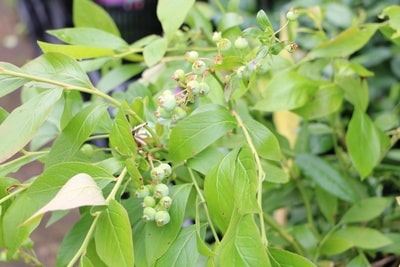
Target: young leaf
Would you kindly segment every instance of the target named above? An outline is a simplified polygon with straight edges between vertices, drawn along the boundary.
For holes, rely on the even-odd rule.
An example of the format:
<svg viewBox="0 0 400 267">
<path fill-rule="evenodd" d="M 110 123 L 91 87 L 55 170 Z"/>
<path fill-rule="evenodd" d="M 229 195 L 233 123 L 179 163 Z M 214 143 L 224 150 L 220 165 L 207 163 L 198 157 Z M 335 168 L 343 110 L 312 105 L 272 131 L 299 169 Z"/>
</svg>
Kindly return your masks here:
<svg viewBox="0 0 400 267">
<path fill-rule="evenodd" d="M 132 232 L 128 215 L 122 205 L 115 200 L 111 200 L 107 209 L 100 214 L 97 224 L 94 239 L 95 237 L 96 250 L 100 258 L 109 266 L 114 266 L 129 267 L 134 266 L 134 255 L 132 237 Z"/>
<path fill-rule="evenodd" d="M 281 72 L 274 76 L 269 82 L 266 88 L 262 93 L 263 95 L 262 99 L 257 102 L 254 108 L 263 111 L 269 111 L 290 110 L 306 105 L 319 87 L 304 76 L 293 70 L 289 71 Z"/>
<path fill-rule="evenodd" d="M 38 44 L 41 50 L 45 53 L 50 53 L 52 52 L 65 54 L 75 59 L 84 59 L 102 57 L 106 56 L 110 56 L 114 54 L 113 50 L 106 48 L 91 47 L 87 46 L 77 45 L 71 45 L 55 44 L 38 41 Z"/>
<path fill-rule="evenodd" d="M 71 120 L 58 137 L 53 144 L 46 161 L 45 166 L 47 168 L 55 164 L 71 160 L 76 154 L 79 150 L 81 146 L 87 139 L 93 131 L 96 126 L 101 118 L 102 118 L 103 114 L 107 112 L 107 105 L 103 104 L 93 104 L 86 107 L 82 110 Z"/>
<path fill-rule="evenodd" d="M 356 202 L 360 197 L 358 193 L 351 183 L 334 168 L 330 164 L 323 160 L 313 155 L 304 153 L 296 156 L 296 161 L 298 165 L 304 174 L 304 175 L 312 180 L 323 189 L 331 194 L 336 196 L 341 199 L 351 202 Z"/>
<path fill-rule="evenodd" d="M 111 17 L 109 13 L 106 12 L 103 8 L 96 4 L 92 1 L 84 0 L 73 0 L 73 20 L 75 27 L 90 27 L 99 29 L 107 32 L 117 36 L 120 36 L 119 30 L 114 21 Z"/>
<path fill-rule="evenodd" d="M 284 266 L 287 267 L 315 267 L 317 266 L 306 258 L 292 252 L 286 250 L 278 249 L 280 248 L 269 247 L 268 249 L 269 255 L 270 253 L 271 266 L 276 267 Z"/>
<path fill-rule="evenodd" d="M 54 89 L 43 92 L 17 108 L 10 114 L 0 126 L 0 163 L 6 160 L 20 150 L 28 143 L 48 117 L 53 107 L 62 94 L 62 89 Z"/>
<path fill-rule="evenodd" d="M 257 14 L 257 21 L 262 30 L 268 33 L 272 33 L 274 31 L 271 23 L 268 17 L 265 12 L 266 11 L 260 10 Z"/>
<path fill-rule="evenodd" d="M 226 233 L 219 246 L 217 247 L 215 261 L 216 266 L 264 266 L 266 267 L 271 266 L 266 250 L 261 240 L 259 230 L 254 220 L 253 215 L 249 214 L 242 216 L 236 214 L 232 216 L 232 220 Z"/>
<path fill-rule="evenodd" d="M 72 58 L 64 54 L 56 53 L 47 53 L 33 60 L 26 64 L 23 68 L 25 70 L 31 75 L 40 77 L 44 78 L 74 86 L 81 86 L 87 88 L 94 88 L 90 81 L 87 75 L 76 61 Z M 50 85 L 46 85 L 47 87 Z"/>
<path fill-rule="evenodd" d="M 5 74 L 6 71 L 10 71 L 25 74 L 25 72 L 21 69 L 9 63 L 4 62 L 0 62 L 0 97 L 2 97 L 16 90 L 29 81 L 30 80 L 26 78 L 22 78 L 7 74 Z"/>
<path fill-rule="evenodd" d="M 157 7 L 157 16 L 162 26 L 164 33 L 168 36 L 173 35 L 180 27 L 183 23 L 188 13 L 194 4 L 195 0 L 159 0 Z M 177 12 L 177 7 L 179 7 L 179 12 Z"/>
<path fill-rule="evenodd" d="M 340 223 L 349 223 L 362 222 L 366 222 L 373 219 L 381 214 L 385 210 L 391 200 L 387 198 L 377 197 L 364 199 L 359 202 L 354 204 L 343 216 Z"/>
<path fill-rule="evenodd" d="M 181 161 L 192 157 L 210 145 L 225 134 L 228 131 L 236 126 L 236 121 L 229 112 L 229 111 L 219 106 L 217 109 L 209 110 L 202 112 L 192 114 L 178 123 L 176 127 L 173 128 L 170 134 L 170 143 L 169 143 L 171 159 L 174 161 Z"/>
<path fill-rule="evenodd" d="M 169 266 L 195 266 L 199 255 L 197 248 L 196 241 L 196 230 L 195 225 L 191 225 L 182 229 L 178 236 L 173 243 L 166 253 L 159 259 L 157 261 L 155 265 L 160 267 Z M 203 236 L 205 233 L 205 227 L 203 227 Z"/>
<path fill-rule="evenodd" d="M 108 93 L 109 92 L 113 89 L 132 78 L 136 75 L 143 71 L 144 67 L 140 65 L 136 64 L 125 64 L 114 68 L 109 72 L 103 76 L 100 80 L 97 85 L 97 88 L 104 92 Z"/>
<path fill-rule="evenodd" d="M 369 23 L 371 24 L 365 24 L 361 29 L 357 26 L 353 26 L 347 29 L 341 33 L 331 40 L 322 44 L 315 48 L 308 54 L 307 58 L 312 59 L 324 57 L 328 58 L 341 57 L 346 57 L 350 55 L 358 50 L 366 44 L 374 34 L 379 27 L 379 24 Z"/>
<path fill-rule="evenodd" d="M 383 134 L 372 122 L 368 115 L 356 108 L 350 121 L 346 135 L 346 142 L 352 162 L 362 178 L 366 177 L 380 161 L 382 152 L 389 142 L 388 137 Z"/>
<path fill-rule="evenodd" d="M 37 216 L 42 215 L 49 211 L 63 210 L 67 210 L 79 207 L 86 206 L 99 206 L 106 205 L 106 202 L 102 194 L 101 190 L 93 180 L 93 178 L 87 174 L 83 173 L 79 173 L 68 180 L 62 187 L 54 197 L 48 203 L 35 213 L 28 219 L 22 224 L 25 224 Z"/>
<path fill-rule="evenodd" d="M 16 172 L 22 167 L 28 164 L 45 156 L 45 153 L 41 154 L 29 154 L 18 158 L 0 165 L 0 177 L 4 177 L 8 174 L 11 173 Z"/>
<path fill-rule="evenodd" d="M 333 224 L 336 220 L 336 216 L 338 212 L 338 198 L 331 194 L 326 191 L 327 190 L 321 189 L 318 185 L 315 189 L 316 201 L 322 213 L 325 217 L 327 221 Z"/>
<path fill-rule="evenodd" d="M 120 109 L 116 115 L 114 121 L 113 127 L 110 132 L 110 146 L 112 150 L 119 154 L 123 156 L 131 157 L 136 155 L 136 145 L 131 129 L 131 127 L 122 109 Z"/>
<path fill-rule="evenodd" d="M 145 46 L 145 47 L 143 51 L 144 60 L 147 66 L 150 67 L 154 65 L 161 60 L 165 53 L 166 53 L 167 45 L 167 40 L 164 38 L 160 38 Z"/>
</svg>

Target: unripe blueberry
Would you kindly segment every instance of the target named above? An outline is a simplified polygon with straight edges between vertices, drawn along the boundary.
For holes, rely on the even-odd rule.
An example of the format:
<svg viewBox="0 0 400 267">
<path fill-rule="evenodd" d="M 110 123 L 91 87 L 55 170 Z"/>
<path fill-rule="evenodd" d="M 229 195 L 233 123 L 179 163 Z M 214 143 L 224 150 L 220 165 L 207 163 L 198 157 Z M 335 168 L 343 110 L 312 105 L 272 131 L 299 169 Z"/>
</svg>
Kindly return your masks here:
<svg viewBox="0 0 400 267">
<path fill-rule="evenodd" d="M 186 113 L 185 109 L 184 109 L 181 107 L 178 106 L 173 110 L 172 115 L 171 117 L 172 121 L 177 121 L 185 117 L 186 117 L 187 113 Z"/>
<path fill-rule="evenodd" d="M 298 15 L 296 11 L 295 10 L 293 11 L 291 10 L 287 12 L 286 17 L 289 21 L 294 21 L 298 19 Z"/>
<path fill-rule="evenodd" d="M 168 212 L 166 211 L 159 211 L 155 213 L 154 219 L 157 225 L 158 226 L 160 227 L 169 223 L 170 221 L 170 216 Z"/>
<path fill-rule="evenodd" d="M 291 43 L 289 44 L 284 48 L 290 53 L 291 53 L 295 52 L 298 47 L 299 46 L 295 43 Z"/>
<path fill-rule="evenodd" d="M 158 98 L 158 103 L 160 107 L 164 108 L 165 110 L 169 112 L 173 110 L 176 106 L 177 102 L 175 97 L 176 96 L 170 93 L 167 93 L 162 95 Z"/>
<path fill-rule="evenodd" d="M 166 163 L 162 163 L 158 166 L 156 167 L 160 169 L 164 172 L 164 176 L 166 177 L 169 177 L 172 173 L 172 169 L 170 165 Z"/>
<path fill-rule="evenodd" d="M 185 56 L 186 60 L 190 62 L 191 63 L 192 63 L 197 60 L 199 56 L 198 52 L 194 51 L 190 51 L 186 53 Z"/>
<path fill-rule="evenodd" d="M 165 108 L 158 106 L 157 110 L 155 111 L 155 115 L 157 118 L 161 118 L 166 119 L 170 118 L 172 114 L 170 113 L 172 112 L 167 111 Z"/>
<path fill-rule="evenodd" d="M 186 72 L 182 69 L 179 69 L 175 70 L 175 71 L 172 77 L 174 80 L 184 82 L 186 78 L 185 73 Z"/>
<path fill-rule="evenodd" d="M 205 82 L 200 82 L 200 95 L 206 95 L 208 94 L 210 89 L 208 84 Z"/>
<path fill-rule="evenodd" d="M 194 61 L 192 65 L 192 70 L 194 74 L 200 75 L 204 73 L 206 71 L 207 67 L 206 63 L 203 61 L 198 59 Z"/>
<path fill-rule="evenodd" d="M 243 49 L 248 47 L 248 41 L 244 38 L 240 36 L 235 40 L 234 45 L 237 49 Z"/>
<path fill-rule="evenodd" d="M 172 201 L 171 197 L 167 196 L 165 196 L 161 198 L 159 202 L 161 205 L 162 206 L 167 209 L 171 206 L 172 202 Z"/>
<path fill-rule="evenodd" d="M 144 197 L 142 205 L 143 208 L 147 207 L 151 207 L 154 208 L 156 204 L 156 200 L 151 196 L 148 196 Z"/>
<path fill-rule="evenodd" d="M 225 38 L 222 38 L 218 41 L 217 46 L 221 51 L 226 51 L 230 49 L 231 47 L 231 41 L 229 39 Z"/>
<path fill-rule="evenodd" d="M 165 175 L 164 170 L 158 167 L 153 168 L 150 172 L 150 175 L 153 180 L 158 182 L 162 181 L 165 177 Z"/>
<path fill-rule="evenodd" d="M 155 218 L 155 216 L 157 212 L 154 208 L 150 207 L 145 207 L 143 210 L 143 214 L 142 219 L 145 221 L 153 221 Z"/>
<path fill-rule="evenodd" d="M 143 198 L 149 195 L 150 193 L 150 191 L 148 187 L 145 186 L 136 190 L 135 195 L 138 198 Z"/>
<path fill-rule="evenodd" d="M 217 42 L 221 40 L 222 36 L 221 32 L 214 32 L 212 38 L 213 41 L 217 43 Z"/>
<path fill-rule="evenodd" d="M 188 91 L 190 91 L 194 94 L 199 94 L 200 90 L 200 84 L 197 80 L 193 80 L 187 83 L 187 87 Z"/>
<path fill-rule="evenodd" d="M 154 189 L 155 190 L 154 195 L 155 198 L 161 198 L 168 195 L 169 193 L 169 189 L 167 185 L 160 183 L 161 184 L 157 184 Z"/>
<path fill-rule="evenodd" d="M 89 157 L 90 157 L 94 154 L 94 150 L 92 145 L 88 144 L 84 144 L 81 148 L 81 152 L 85 155 Z"/>
<path fill-rule="evenodd" d="M 247 66 L 243 66 L 239 67 L 236 71 L 236 73 L 238 78 L 242 78 L 245 77 L 246 67 Z"/>
</svg>

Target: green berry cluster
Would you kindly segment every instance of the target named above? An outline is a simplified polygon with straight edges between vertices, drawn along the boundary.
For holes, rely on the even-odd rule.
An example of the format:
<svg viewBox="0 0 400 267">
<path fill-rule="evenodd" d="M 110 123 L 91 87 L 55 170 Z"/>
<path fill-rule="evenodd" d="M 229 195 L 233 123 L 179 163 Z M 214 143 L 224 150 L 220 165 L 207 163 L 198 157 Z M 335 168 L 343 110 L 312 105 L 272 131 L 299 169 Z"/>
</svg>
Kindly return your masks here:
<svg viewBox="0 0 400 267">
<path fill-rule="evenodd" d="M 150 173 L 153 183 L 146 185 L 141 188 L 136 190 L 136 197 L 143 199 L 142 204 L 143 212 L 142 219 L 147 222 L 148 221 L 154 221 L 156 225 L 160 227 L 169 223 L 170 221 L 170 215 L 168 211 L 172 203 L 172 199 L 169 195 L 169 188 L 166 184 L 162 183 L 163 180 L 171 175 L 172 171 L 171 166 L 165 163 L 162 163 L 157 166 L 151 169 Z"/>
<path fill-rule="evenodd" d="M 165 90 L 158 98 L 158 106 L 156 111 L 155 112 L 155 116 L 161 120 L 164 121 L 172 121 L 174 122 L 179 120 L 185 117 L 186 115 L 186 110 L 182 107 L 180 102 L 182 102 L 182 101 L 178 101 L 177 96 L 169 90 Z"/>
</svg>

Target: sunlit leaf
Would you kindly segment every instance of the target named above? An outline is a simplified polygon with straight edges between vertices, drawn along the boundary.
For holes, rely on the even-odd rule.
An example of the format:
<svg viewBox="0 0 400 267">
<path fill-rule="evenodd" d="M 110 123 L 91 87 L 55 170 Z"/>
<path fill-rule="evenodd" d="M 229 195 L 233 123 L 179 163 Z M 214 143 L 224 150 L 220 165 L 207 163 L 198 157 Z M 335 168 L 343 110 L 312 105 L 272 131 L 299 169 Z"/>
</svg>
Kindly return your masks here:
<svg viewBox="0 0 400 267">
<path fill-rule="evenodd" d="M 109 92 L 130 79 L 134 78 L 134 76 L 140 73 L 144 68 L 143 66 L 136 64 L 125 64 L 114 68 L 109 72 L 104 75 L 99 81 L 97 85 L 97 88 L 104 92 Z"/>
<path fill-rule="evenodd" d="M 157 7 L 157 16 L 162 26 L 163 30 L 167 36 L 170 36 L 176 32 L 183 23 L 188 12 L 189 12 L 195 1 L 196 0 L 159 0 Z M 179 7 L 179 12 L 177 12 L 177 7 Z"/>
<path fill-rule="evenodd" d="M 30 79 L 26 78 L 17 77 L 13 75 L 7 74 L 4 72 L 10 71 L 23 74 L 26 74 L 23 70 L 9 63 L 4 62 L 0 62 L 0 97 L 2 97 L 16 90 L 29 81 L 29 80 Z"/>
<path fill-rule="evenodd" d="M 115 115 L 114 123 L 113 127 L 110 132 L 110 147 L 118 154 L 125 156 L 132 156 L 136 155 L 136 144 L 132 132 L 131 127 L 122 109 Z"/>
<path fill-rule="evenodd" d="M 271 266 L 275 267 L 279 267 L 283 266 L 288 267 L 316 267 L 316 265 L 306 258 L 292 252 L 278 248 L 270 247 L 268 249 L 270 256 Z"/>
<path fill-rule="evenodd" d="M 365 222 L 369 221 L 378 216 L 385 210 L 391 200 L 387 198 L 377 197 L 363 199 L 359 202 L 354 204 L 343 216 L 340 223 L 346 223 Z"/>
<path fill-rule="evenodd" d="M 91 47 L 87 46 L 77 45 L 71 45 L 55 44 L 38 41 L 38 44 L 41 50 L 45 53 L 55 52 L 56 53 L 62 53 L 76 59 L 83 59 L 101 57 L 113 55 L 114 51 L 110 49 L 106 48 Z"/>
<path fill-rule="evenodd" d="M 145 46 L 145 47 L 143 51 L 144 60 L 147 66 L 150 67 L 154 65 L 161 60 L 164 55 L 166 52 L 167 46 L 167 42 L 165 38 L 160 38 Z"/>
</svg>

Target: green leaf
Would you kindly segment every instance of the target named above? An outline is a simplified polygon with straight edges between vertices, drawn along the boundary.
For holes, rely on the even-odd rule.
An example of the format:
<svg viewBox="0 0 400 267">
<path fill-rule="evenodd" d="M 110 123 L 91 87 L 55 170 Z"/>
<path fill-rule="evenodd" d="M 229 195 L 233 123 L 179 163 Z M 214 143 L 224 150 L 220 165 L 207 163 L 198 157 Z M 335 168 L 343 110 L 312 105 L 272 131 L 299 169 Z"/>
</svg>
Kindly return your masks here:
<svg viewBox="0 0 400 267">
<path fill-rule="evenodd" d="M 24 70 L 26 70 L 31 75 L 40 77 L 48 79 L 52 81 L 56 81 L 60 83 L 65 83 L 69 85 L 76 86 L 80 86 L 88 88 L 94 88 L 90 81 L 87 75 L 76 61 L 72 58 L 64 54 L 54 53 L 47 53 L 31 61 L 24 66 Z M 50 85 L 46 85 L 47 87 Z"/>
<path fill-rule="evenodd" d="M 164 33 L 168 36 L 172 36 L 180 27 L 183 23 L 188 13 L 194 4 L 195 0 L 159 0 L 157 7 L 157 16 L 162 26 Z M 177 12 L 177 7 L 179 7 L 179 12 Z"/>
<path fill-rule="evenodd" d="M 331 194 L 325 190 L 320 188 L 321 187 L 316 187 L 315 191 L 316 201 L 322 213 L 325 217 L 327 221 L 333 224 L 335 222 L 337 213 L 338 213 L 338 198 Z"/>
<path fill-rule="evenodd" d="M 266 175 L 265 180 L 271 183 L 287 183 L 289 180 L 289 174 L 283 170 L 280 166 L 275 165 L 266 161 L 265 162 L 263 161 L 262 163 L 263 169 Z"/>
<path fill-rule="evenodd" d="M 114 50 L 120 50 L 127 49 L 129 46 L 124 40 L 119 37 L 104 31 L 93 28 L 89 28 L 81 27 L 79 28 L 68 28 L 53 30 L 49 30 L 48 33 L 69 44 L 73 45 L 77 45 L 98 48 L 102 48 Z"/>
<path fill-rule="evenodd" d="M 24 222 L 38 210 L 49 202 L 57 193 L 60 189 L 70 178 L 79 173 L 86 173 L 96 179 L 96 180 L 102 178 L 110 180 L 114 177 L 105 170 L 91 165 L 78 162 L 69 162 L 52 166 L 44 171 L 31 185 L 27 190 L 18 196 L 4 215 L 3 223 L 4 239 L 8 249 L 8 253 L 12 255 L 36 227 L 39 224 L 40 220 L 36 220 L 28 225 L 20 225 Z M 11 225 L 14 225 L 18 227 L 8 227 Z"/>
<path fill-rule="evenodd" d="M 16 172 L 22 167 L 28 164 L 45 156 L 45 153 L 41 154 L 31 153 L 33 154 L 29 154 L 25 155 L 13 160 L 0 165 L 0 177 L 3 177 L 10 173 L 12 173 Z"/>
<path fill-rule="evenodd" d="M 360 29 L 358 26 L 353 26 L 349 28 L 342 32 L 330 41 L 323 43 L 314 49 L 308 54 L 307 58 L 312 59 L 324 57 L 328 58 L 341 57 L 346 57 L 352 54 L 364 46 L 370 39 L 374 34 L 380 25 L 371 23 L 363 25 Z"/>
<path fill-rule="evenodd" d="M 94 218 L 90 213 L 86 213 L 76 222 L 64 237 L 57 254 L 56 261 L 56 266 L 67 266 L 81 246 L 85 238 L 85 235 L 89 230 Z"/>
<path fill-rule="evenodd" d="M 58 89 L 46 91 L 36 96 L 14 110 L 5 120 L 0 126 L 0 162 L 4 161 L 15 154 L 27 144 L 45 121 L 50 114 L 51 110 L 62 94 L 62 90 Z"/>
<path fill-rule="evenodd" d="M 354 202 L 359 201 L 360 197 L 357 191 L 347 179 L 350 179 L 341 175 L 335 168 L 325 161 L 313 155 L 304 153 L 296 156 L 296 161 L 301 170 L 305 176 L 309 178 L 319 186 L 327 192 L 338 197 L 339 198 L 350 202 Z"/>
<path fill-rule="evenodd" d="M 101 213 L 98 220 L 94 237 L 95 238 L 96 250 L 100 258 L 109 266 L 113 266 L 130 267 L 134 266 L 134 256 L 131 226 L 128 215 L 126 211 L 121 204 L 114 200 L 109 202 L 108 209 Z"/>
<path fill-rule="evenodd" d="M 88 257 L 87 256 L 83 256 L 81 259 L 79 266 L 80 267 L 95 267 Z"/>
<path fill-rule="evenodd" d="M 137 148 L 134 139 L 131 127 L 122 109 L 120 109 L 116 115 L 114 121 L 113 127 L 110 132 L 110 146 L 112 150 L 119 154 L 123 156 L 132 157 L 136 155 L 136 150 Z"/>
<path fill-rule="evenodd" d="M 242 216 L 234 215 L 228 229 L 216 251 L 215 264 L 218 266 L 271 266 L 266 250 L 261 240 L 259 230 L 254 220 L 253 215 L 250 214 Z"/>
<path fill-rule="evenodd" d="M 51 211 L 64 210 L 68 210 L 79 207 L 86 206 L 102 206 L 107 204 L 102 194 L 101 190 L 94 181 L 92 177 L 85 173 L 79 173 L 71 178 L 65 183 L 54 197 L 48 203 L 35 213 L 25 222 L 22 224 L 25 224 L 37 216 L 43 215 L 45 213 Z"/>
<path fill-rule="evenodd" d="M 136 244 L 134 246 L 145 246 L 145 256 L 142 254 L 135 254 L 139 257 L 145 257 L 148 264 L 147 266 L 152 266 L 160 257 L 166 253 L 174 242 L 182 228 L 182 224 L 184 219 L 187 204 L 190 193 L 192 189 L 192 184 L 185 184 L 181 185 L 176 185 L 171 188 L 171 198 L 173 199 L 172 204 L 169 210 L 171 221 L 167 224 L 158 228 L 154 222 L 145 223 L 144 231 L 140 233 L 135 232 L 133 236 L 144 235 L 144 242 Z"/>
<path fill-rule="evenodd" d="M 368 115 L 358 109 L 355 109 L 352 117 L 349 123 L 346 135 L 346 142 L 351 159 L 361 178 L 365 178 L 381 160 L 381 156 L 385 148 L 389 146 L 389 138 L 380 131 L 372 122 Z"/>
<path fill-rule="evenodd" d="M 371 220 L 379 216 L 385 210 L 389 203 L 391 199 L 380 197 L 373 197 L 371 198 L 363 199 L 359 202 L 354 204 L 343 216 L 340 223 L 347 223 L 366 222 Z"/>
<path fill-rule="evenodd" d="M 41 50 L 45 53 L 50 53 L 52 52 L 65 54 L 73 58 L 78 59 L 96 58 L 99 57 L 110 56 L 114 54 L 113 50 L 105 48 L 93 47 L 78 45 L 71 45 L 55 44 L 38 41 L 38 44 Z"/>
<path fill-rule="evenodd" d="M 108 12 L 92 1 L 84 0 L 74 0 L 73 5 L 73 22 L 76 27 L 91 27 L 99 29 L 107 32 L 117 36 L 120 36 L 119 30 L 114 21 L 111 17 Z"/>
<path fill-rule="evenodd" d="M 219 162 L 221 161 L 224 156 L 222 152 L 217 148 L 213 147 L 208 147 L 202 151 L 195 156 L 187 160 L 187 166 L 203 174 L 207 174 L 210 169 Z M 214 162 L 216 164 L 210 164 L 210 162 Z"/>
<path fill-rule="evenodd" d="M 366 111 L 369 101 L 369 95 L 368 84 L 366 80 L 359 77 L 355 77 L 352 75 L 335 75 L 335 83 L 337 83 L 344 92 L 345 98 L 357 108 L 363 111 Z"/>
<path fill-rule="evenodd" d="M 155 265 L 156 267 L 158 266 L 162 267 L 167 266 L 195 266 L 198 258 L 200 254 L 197 250 L 196 237 L 196 229 L 195 225 L 191 225 L 182 229 L 178 236 L 174 241 L 172 245 L 162 257 L 158 259 Z M 202 227 L 203 236 L 204 237 L 206 228 Z"/>
<path fill-rule="evenodd" d="M 239 14 L 235 13 L 227 12 L 229 13 L 224 13 L 218 23 L 217 30 L 223 32 L 233 27 L 238 26 L 243 23 L 243 19 Z"/>
<path fill-rule="evenodd" d="M 251 152 L 248 148 L 234 150 L 227 154 L 224 158 L 218 165 L 211 169 L 205 178 L 204 191 L 210 213 L 215 223 L 222 232 L 226 231 L 230 223 L 232 214 L 236 210 L 240 214 L 254 213 L 258 211 L 258 206 L 256 200 L 257 175 L 256 168 L 253 156 Z"/>
<path fill-rule="evenodd" d="M 375 229 L 362 227 L 348 227 L 340 229 L 332 234 L 328 239 L 322 246 L 321 251 L 328 255 L 332 255 L 341 253 L 352 247 L 357 247 L 363 249 L 377 249 L 391 244 L 393 242 L 391 240 Z"/>
<path fill-rule="evenodd" d="M 395 233 L 391 232 L 383 234 L 393 242 L 389 245 L 379 248 L 379 252 L 380 251 L 384 253 L 400 255 L 400 246 L 397 244 L 400 244 L 400 233 Z"/>
<path fill-rule="evenodd" d="M 262 93 L 262 99 L 256 103 L 254 108 L 263 111 L 270 111 L 289 110 L 301 107 L 308 103 L 313 96 L 317 89 L 317 86 L 304 76 L 293 70 L 281 72 L 273 76 Z"/>
<path fill-rule="evenodd" d="M 54 142 L 50 151 L 48 157 L 46 161 L 45 166 L 47 168 L 55 164 L 67 161 L 73 159 L 76 154 L 80 149 L 80 148 L 94 130 L 100 119 L 102 119 L 103 114 L 107 112 L 107 104 L 93 104 L 86 107 L 82 110 L 71 120 L 58 137 Z"/>
<path fill-rule="evenodd" d="M 337 111 L 341 107 L 343 98 L 343 93 L 341 89 L 337 86 L 332 84 L 327 86 L 320 87 L 312 99 L 302 107 L 292 110 L 301 116 L 306 119 L 310 120 L 324 117 Z"/>
<path fill-rule="evenodd" d="M 382 18 L 386 16 L 390 17 L 389 18 L 388 23 L 391 28 L 396 31 L 390 36 L 391 39 L 395 39 L 400 37 L 400 6 L 396 5 L 392 5 L 385 8 L 382 12 L 379 17 Z"/>
<path fill-rule="evenodd" d="M 266 11 L 260 10 L 257 14 L 257 21 L 262 30 L 268 33 L 270 33 L 274 32 L 273 27 L 268 17 L 265 12 Z"/>
<path fill-rule="evenodd" d="M 276 267 L 316 267 L 316 265 L 304 257 L 289 251 L 280 249 L 279 248 L 269 247 L 268 249 L 269 255 L 270 253 L 271 266 Z"/>
<path fill-rule="evenodd" d="M 29 81 L 29 79 L 25 78 L 16 77 L 15 75 L 6 74 L 7 72 L 8 71 L 15 72 L 18 74 L 26 74 L 23 70 L 9 63 L 4 62 L 0 62 L 0 97 L 2 97 L 16 90 Z"/>
<path fill-rule="evenodd" d="M 125 64 L 114 68 L 109 72 L 103 76 L 100 80 L 97 85 L 97 88 L 104 92 L 109 92 L 113 89 L 132 78 L 139 73 L 144 70 L 144 67 L 140 65 L 136 64 Z"/>
<path fill-rule="evenodd" d="M 227 132 L 236 126 L 236 122 L 235 120 L 228 110 L 218 106 L 216 109 L 206 111 L 192 114 L 181 121 L 172 130 L 170 134 L 170 141 L 169 146 L 171 159 L 174 161 L 181 161 L 192 157 L 213 143 Z"/>
<path fill-rule="evenodd" d="M 245 126 L 249 134 L 258 154 L 262 157 L 266 159 L 279 161 L 281 158 L 281 153 L 279 144 L 278 140 L 274 134 L 265 126 L 259 122 L 253 119 L 249 116 L 243 120 Z"/>
<path fill-rule="evenodd" d="M 145 46 L 143 52 L 144 60 L 147 66 L 150 67 L 154 65 L 160 61 L 162 59 L 166 52 L 167 48 L 167 40 L 164 38 L 160 38 Z"/>
</svg>

